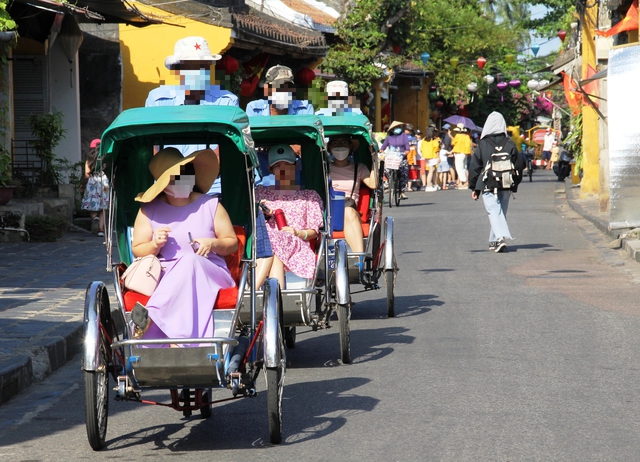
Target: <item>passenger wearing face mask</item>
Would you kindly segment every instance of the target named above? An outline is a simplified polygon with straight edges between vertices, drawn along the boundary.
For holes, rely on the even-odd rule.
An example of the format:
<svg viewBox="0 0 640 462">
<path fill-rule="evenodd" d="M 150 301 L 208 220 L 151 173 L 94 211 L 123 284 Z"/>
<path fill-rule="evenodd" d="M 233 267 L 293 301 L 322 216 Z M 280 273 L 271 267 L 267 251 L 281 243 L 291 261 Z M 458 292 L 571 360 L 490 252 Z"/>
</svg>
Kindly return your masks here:
<svg viewBox="0 0 640 462">
<path fill-rule="evenodd" d="M 353 108 L 349 106 L 348 84 L 343 81 L 333 81 L 328 83 L 326 87 L 328 107 L 317 110 L 315 115 L 328 116 L 341 116 L 351 114 L 362 114 L 362 111 L 358 108 Z"/>
<path fill-rule="evenodd" d="M 400 199 L 407 199 L 405 192 L 408 188 L 408 172 L 409 166 L 407 160 L 407 156 L 410 150 L 410 141 L 408 136 L 404 130 L 404 123 L 397 121 L 393 121 L 389 128 L 388 133 L 380 149 L 381 152 L 388 149 L 397 151 L 403 156 L 399 169 L 402 194 Z"/>
<path fill-rule="evenodd" d="M 207 42 L 203 37 L 191 36 L 177 41 L 174 48 L 174 54 L 165 58 L 165 67 L 170 70 L 171 74 L 179 77 L 180 85 L 163 85 L 151 91 L 145 103 L 145 107 L 157 106 L 208 105 L 238 106 L 238 99 L 236 95 L 230 92 L 210 83 L 210 72 L 211 66 L 222 57 L 218 54 L 212 55 Z"/>
<path fill-rule="evenodd" d="M 212 149 L 202 150 L 185 157 L 176 148 L 164 148 L 151 159 L 149 169 L 156 182 L 135 199 L 142 204 L 134 223 L 132 251 L 136 258 L 155 254 L 162 264 L 161 280 L 145 306 L 136 303 L 131 317 L 136 324 L 136 337 L 150 339 L 169 338 L 209 337 L 213 335 L 212 309 L 219 290 L 233 286 L 234 282 L 223 257 L 237 251 L 237 239 L 227 212 L 217 199 L 204 194 L 211 186 L 219 171 L 218 159 Z"/>
<path fill-rule="evenodd" d="M 314 114 L 314 110 L 313 106 L 309 101 L 297 100 L 293 99 L 296 91 L 294 79 L 292 70 L 287 66 L 277 65 L 270 68 L 265 75 L 264 92 L 266 99 L 254 100 L 247 105 L 245 112 L 250 116 L 288 115 L 309 114 Z"/>
<path fill-rule="evenodd" d="M 356 151 L 359 145 L 358 140 L 351 139 L 347 135 L 331 137 L 328 143 L 328 149 L 334 159 L 331 165 L 330 173 L 333 189 L 345 193 L 344 234 L 348 244 L 353 252 L 364 252 L 363 234 L 361 224 L 361 218 L 357 210 L 357 206 L 360 195 L 361 182 L 373 190 L 377 187 L 377 180 L 374 172 L 370 172 L 365 165 L 350 161 L 349 156 Z"/>
</svg>

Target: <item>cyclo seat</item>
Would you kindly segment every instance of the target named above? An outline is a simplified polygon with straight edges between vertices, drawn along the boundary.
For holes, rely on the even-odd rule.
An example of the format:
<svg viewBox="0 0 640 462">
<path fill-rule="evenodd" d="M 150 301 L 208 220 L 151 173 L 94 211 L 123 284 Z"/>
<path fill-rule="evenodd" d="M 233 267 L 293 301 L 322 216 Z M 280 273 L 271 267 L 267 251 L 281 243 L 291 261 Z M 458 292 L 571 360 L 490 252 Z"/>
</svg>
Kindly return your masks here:
<svg viewBox="0 0 640 462">
<path fill-rule="evenodd" d="M 370 229 L 370 224 L 371 208 L 370 210 L 371 189 L 367 186 L 361 183 L 360 188 L 360 194 L 357 206 L 357 210 L 361 218 L 361 225 L 363 233 L 363 237 L 368 237 Z M 331 236 L 332 239 L 344 239 L 345 237 L 344 231 L 334 231 Z"/>
<path fill-rule="evenodd" d="M 238 296 L 238 285 L 242 272 L 241 267 L 241 263 L 244 253 L 247 239 L 244 227 L 240 226 L 233 226 L 238 240 L 238 248 L 236 252 L 225 257 L 226 264 L 235 282 L 235 286 L 230 288 L 220 290 L 216 299 L 213 309 L 228 309 L 235 308 Z M 130 312 L 138 301 L 145 306 L 150 297 L 134 291 L 126 289 L 122 286 L 125 311 Z M 126 268 L 124 264 L 121 264 L 118 270 L 122 274 Z"/>
</svg>

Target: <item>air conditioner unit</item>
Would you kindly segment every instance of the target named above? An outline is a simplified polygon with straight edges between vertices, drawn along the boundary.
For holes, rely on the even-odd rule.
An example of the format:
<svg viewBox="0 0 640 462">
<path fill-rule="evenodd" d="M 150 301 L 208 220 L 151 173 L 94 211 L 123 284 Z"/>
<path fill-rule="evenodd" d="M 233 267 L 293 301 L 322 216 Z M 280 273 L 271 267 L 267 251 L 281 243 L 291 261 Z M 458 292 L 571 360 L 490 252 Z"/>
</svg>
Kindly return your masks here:
<svg viewBox="0 0 640 462">
<path fill-rule="evenodd" d="M 413 78 L 412 80 L 412 84 L 410 88 L 416 90 L 422 90 L 422 79 L 417 78 Z"/>
</svg>

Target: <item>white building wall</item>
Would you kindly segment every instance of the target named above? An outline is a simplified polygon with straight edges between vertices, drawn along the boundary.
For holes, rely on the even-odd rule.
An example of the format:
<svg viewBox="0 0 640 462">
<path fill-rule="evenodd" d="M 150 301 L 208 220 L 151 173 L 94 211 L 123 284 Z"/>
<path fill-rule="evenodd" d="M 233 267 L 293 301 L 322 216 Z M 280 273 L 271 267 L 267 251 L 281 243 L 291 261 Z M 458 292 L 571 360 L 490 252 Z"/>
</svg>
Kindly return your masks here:
<svg viewBox="0 0 640 462">
<path fill-rule="evenodd" d="M 67 130 L 65 136 L 55 150 L 57 158 L 65 158 L 74 163 L 81 161 L 80 128 L 80 108 L 78 74 L 78 61 L 77 56 L 71 64 L 56 41 L 48 57 L 50 85 L 49 89 L 50 95 L 50 111 L 61 111 L 64 115 L 63 127 Z"/>
</svg>

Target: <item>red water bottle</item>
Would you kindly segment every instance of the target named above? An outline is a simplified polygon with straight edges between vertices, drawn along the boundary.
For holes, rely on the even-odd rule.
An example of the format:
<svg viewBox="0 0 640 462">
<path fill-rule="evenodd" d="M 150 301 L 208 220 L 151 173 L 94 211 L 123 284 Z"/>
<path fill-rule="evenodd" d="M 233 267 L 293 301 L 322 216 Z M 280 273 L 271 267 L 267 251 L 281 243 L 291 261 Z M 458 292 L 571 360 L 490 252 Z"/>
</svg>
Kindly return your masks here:
<svg viewBox="0 0 640 462">
<path fill-rule="evenodd" d="M 278 229 L 280 230 L 284 227 L 287 226 L 287 222 L 286 218 L 282 209 L 277 209 L 275 210 L 274 210 L 273 214 L 275 218 Z"/>
</svg>

